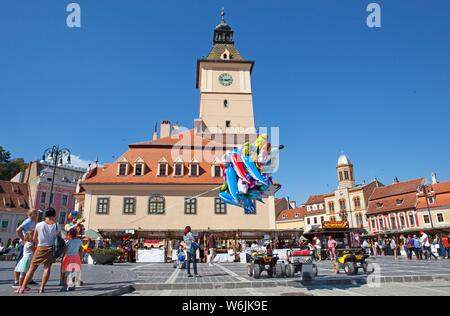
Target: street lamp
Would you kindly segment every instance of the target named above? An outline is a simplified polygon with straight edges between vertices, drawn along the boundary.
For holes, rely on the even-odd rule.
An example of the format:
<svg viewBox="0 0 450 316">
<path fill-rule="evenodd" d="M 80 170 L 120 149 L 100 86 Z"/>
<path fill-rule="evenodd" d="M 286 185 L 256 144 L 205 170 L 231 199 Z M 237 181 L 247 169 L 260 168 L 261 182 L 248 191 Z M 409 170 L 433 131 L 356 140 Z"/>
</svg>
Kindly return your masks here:
<svg viewBox="0 0 450 316">
<path fill-rule="evenodd" d="M 416 195 L 418 196 L 422 194 L 424 194 L 428 212 L 429 217 L 432 230 L 433 228 L 434 230 L 434 226 L 432 217 L 428 200 L 428 196 L 430 192 L 428 186 L 424 185 L 425 184 L 421 184 L 417 186 L 417 191 Z"/>
<path fill-rule="evenodd" d="M 55 176 L 57 167 L 63 165 L 63 159 L 66 155 L 67 157 L 67 164 L 71 164 L 71 154 L 69 149 L 65 148 L 61 148 L 58 146 L 54 146 L 51 148 L 46 149 L 43 153 L 42 160 L 41 162 L 47 162 L 45 161 L 53 162 L 53 173 L 50 194 L 49 208 L 52 206 L 53 202 L 53 192 Z"/>
</svg>

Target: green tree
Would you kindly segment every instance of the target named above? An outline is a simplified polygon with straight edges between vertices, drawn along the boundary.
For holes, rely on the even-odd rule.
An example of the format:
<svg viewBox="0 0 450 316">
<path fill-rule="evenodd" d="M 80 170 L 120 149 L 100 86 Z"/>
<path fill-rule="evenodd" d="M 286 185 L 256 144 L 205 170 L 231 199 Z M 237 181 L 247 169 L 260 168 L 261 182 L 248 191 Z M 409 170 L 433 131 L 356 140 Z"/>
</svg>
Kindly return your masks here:
<svg viewBox="0 0 450 316">
<path fill-rule="evenodd" d="M 21 158 L 11 159 L 11 153 L 7 151 L 1 146 L 0 147 L 0 180 L 4 180 L 8 181 L 12 179 L 15 175 L 22 171 L 26 169 L 27 165 L 23 159 Z"/>
</svg>

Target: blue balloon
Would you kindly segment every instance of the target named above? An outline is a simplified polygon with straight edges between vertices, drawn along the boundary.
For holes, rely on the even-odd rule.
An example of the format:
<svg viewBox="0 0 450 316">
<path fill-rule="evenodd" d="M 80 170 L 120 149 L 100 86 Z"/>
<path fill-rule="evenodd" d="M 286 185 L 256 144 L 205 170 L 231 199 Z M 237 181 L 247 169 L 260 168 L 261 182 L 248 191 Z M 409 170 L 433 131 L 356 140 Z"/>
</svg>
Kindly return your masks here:
<svg viewBox="0 0 450 316">
<path fill-rule="evenodd" d="M 236 172 L 232 166 L 228 166 L 225 171 L 228 187 L 229 192 L 236 203 L 239 203 L 239 193 L 237 183 L 237 176 Z"/>
<path fill-rule="evenodd" d="M 226 192 L 221 192 L 219 195 L 219 196 L 224 203 L 236 206 L 241 207 L 241 205 L 235 201 L 234 200 L 230 193 Z"/>
<path fill-rule="evenodd" d="M 247 171 L 253 179 L 255 179 L 259 184 L 263 185 L 267 185 L 267 183 L 257 168 L 255 162 L 249 157 L 251 156 L 241 155 L 241 159 L 245 166 Z"/>
</svg>

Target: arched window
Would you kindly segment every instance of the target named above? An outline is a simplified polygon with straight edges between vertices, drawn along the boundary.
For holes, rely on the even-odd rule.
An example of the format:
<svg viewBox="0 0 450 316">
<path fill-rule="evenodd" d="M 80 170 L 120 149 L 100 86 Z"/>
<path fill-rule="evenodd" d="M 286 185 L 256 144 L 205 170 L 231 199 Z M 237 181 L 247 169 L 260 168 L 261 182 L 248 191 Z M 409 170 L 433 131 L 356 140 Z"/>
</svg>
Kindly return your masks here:
<svg viewBox="0 0 450 316">
<path fill-rule="evenodd" d="M 339 202 L 340 206 L 340 210 L 346 210 L 346 203 L 345 199 L 340 199 Z"/>
<path fill-rule="evenodd" d="M 361 208 L 361 204 L 360 197 L 356 197 L 352 200 L 354 201 L 354 205 L 355 209 L 359 209 Z"/>
<path fill-rule="evenodd" d="M 164 214 L 165 212 L 165 198 L 161 196 L 157 195 L 153 196 L 152 195 L 149 199 L 148 213 L 151 214 Z"/>
<path fill-rule="evenodd" d="M 328 207 L 330 212 L 333 213 L 334 213 L 335 209 L 334 206 L 334 202 L 328 202 Z"/>
</svg>

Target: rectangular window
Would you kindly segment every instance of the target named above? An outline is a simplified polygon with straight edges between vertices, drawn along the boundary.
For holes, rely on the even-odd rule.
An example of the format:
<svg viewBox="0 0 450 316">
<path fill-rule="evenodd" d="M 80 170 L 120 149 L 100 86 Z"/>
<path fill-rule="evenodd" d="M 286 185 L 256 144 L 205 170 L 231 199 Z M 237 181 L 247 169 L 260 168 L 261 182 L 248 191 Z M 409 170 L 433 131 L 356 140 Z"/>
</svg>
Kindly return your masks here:
<svg viewBox="0 0 450 316">
<path fill-rule="evenodd" d="M 444 222 L 444 218 L 443 213 L 438 213 L 437 215 L 437 219 L 439 223 L 440 223 Z"/>
<path fill-rule="evenodd" d="M 109 212 L 109 198 L 98 198 L 97 201 L 97 214 L 108 214 Z"/>
<path fill-rule="evenodd" d="M 161 176 L 166 176 L 167 174 L 167 164 L 165 163 L 160 163 L 159 166 L 159 171 L 158 175 Z"/>
<path fill-rule="evenodd" d="M 371 220 L 372 228 L 373 229 L 375 230 L 376 228 L 376 223 L 375 219 L 373 219 Z"/>
<path fill-rule="evenodd" d="M 134 198 L 124 198 L 123 213 L 126 214 L 135 214 L 136 199 Z"/>
<path fill-rule="evenodd" d="M 324 216 L 320 216 L 322 217 L 320 219 L 322 224 L 324 221 Z"/>
<path fill-rule="evenodd" d="M 191 164 L 190 169 L 191 174 L 189 175 L 194 176 L 198 176 L 198 164 Z"/>
<path fill-rule="evenodd" d="M 2 219 L 1 223 L 1 227 L 0 227 L 2 232 L 7 232 L 9 224 L 9 220 L 7 219 Z"/>
<path fill-rule="evenodd" d="M 45 204 L 46 202 L 46 192 L 41 192 L 40 201 L 41 204 Z"/>
<path fill-rule="evenodd" d="M 119 165 L 119 176 L 125 176 L 126 174 L 127 165 L 124 163 L 120 164 Z"/>
<path fill-rule="evenodd" d="M 143 174 L 143 165 L 141 164 L 136 164 L 135 167 L 135 175 L 138 176 L 142 176 Z"/>
<path fill-rule="evenodd" d="M 185 214 L 196 214 L 197 212 L 197 199 L 195 198 L 185 198 Z"/>
<path fill-rule="evenodd" d="M 429 215 L 423 215 L 423 219 L 425 224 L 429 224 L 430 222 L 430 220 Z"/>
<path fill-rule="evenodd" d="M 310 225 L 310 218 L 307 218 L 307 224 Z"/>
<path fill-rule="evenodd" d="M 221 177 L 221 169 L 220 165 L 216 165 L 215 167 L 214 165 L 214 177 Z"/>
<path fill-rule="evenodd" d="M 415 226 L 415 222 L 414 215 L 412 214 L 409 215 L 410 224 L 411 226 Z"/>
<path fill-rule="evenodd" d="M 384 222 L 382 218 L 381 219 L 380 217 L 379 222 L 380 229 L 384 229 Z"/>
<path fill-rule="evenodd" d="M 215 214 L 226 214 L 227 210 L 226 205 L 221 199 L 222 198 L 215 198 Z"/>
<path fill-rule="evenodd" d="M 435 202 L 435 197 L 428 197 L 428 203 L 430 204 L 434 204 Z"/>
<path fill-rule="evenodd" d="M 404 226 L 405 228 L 405 220 L 404 216 L 400 216 L 400 223 L 403 229 Z"/>
<path fill-rule="evenodd" d="M 344 171 L 344 176 L 345 180 L 349 180 L 349 175 L 348 171 Z"/>
<path fill-rule="evenodd" d="M 313 221 L 314 219 L 314 224 L 317 224 L 317 217 L 314 217 Z"/>
<path fill-rule="evenodd" d="M 231 121 L 227 120 L 226 123 L 226 127 L 229 128 L 231 127 Z"/>
<path fill-rule="evenodd" d="M 175 176 L 181 176 L 183 175 L 182 171 L 183 173 L 183 165 L 178 163 L 179 164 L 175 164 Z"/>
<path fill-rule="evenodd" d="M 54 195 L 52 192 L 50 195 L 49 201 L 49 205 L 53 204 Z"/>
<path fill-rule="evenodd" d="M 68 204 L 68 196 L 66 195 L 62 195 L 61 202 L 62 206 L 67 206 Z"/>
<path fill-rule="evenodd" d="M 393 229 L 397 229 L 396 224 L 396 222 L 395 217 L 391 217 L 391 228 Z"/>
</svg>

